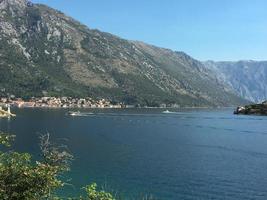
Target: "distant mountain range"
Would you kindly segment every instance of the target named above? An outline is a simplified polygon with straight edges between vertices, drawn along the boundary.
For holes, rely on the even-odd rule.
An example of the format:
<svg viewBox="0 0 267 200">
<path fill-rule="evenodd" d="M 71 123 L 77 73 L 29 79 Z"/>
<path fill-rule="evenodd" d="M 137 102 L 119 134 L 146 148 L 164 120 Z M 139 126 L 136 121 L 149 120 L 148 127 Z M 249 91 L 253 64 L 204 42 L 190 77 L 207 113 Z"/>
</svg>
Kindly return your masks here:
<svg viewBox="0 0 267 200">
<path fill-rule="evenodd" d="M 267 99 L 267 61 L 249 61 L 227 62 L 218 62 L 208 61 L 203 63 L 207 68 L 215 72 L 216 77 L 220 80 L 220 82 L 226 85 L 238 95 L 243 98 L 244 98 L 253 102 L 261 103 Z"/>
<path fill-rule="evenodd" d="M 158 106 L 162 104 L 176 104 L 182 106 L 228 106 L 249 103 L 244 98 L 255 101 L 266 99 L 266 67 L 258 71 L 257 67 L 247 70 L 246 67 L 250 68 L 249 64 L 239 68 L 238 64 L 208 62 L 202 63 L 183 53 L 157 47 L 141 42 L 125 40 L 111 34 L 91 29 L 58 11 L 43 5 L 33 4 L 25 0 L 0 0 L 0 96 L 13 94 L 20 97 L 41 96 L 91 96 L 97 98 L 105 98 L 115 101 L 121 101 L 128 104 L 136 104 L 152 106 Z M 246 80 L 247 74 L 254 79 Z M 257 86 L 253 85 L 253 81 L 257 79 Z M 264 71 L 265 76 L 260 74 Z"/>
</svg>

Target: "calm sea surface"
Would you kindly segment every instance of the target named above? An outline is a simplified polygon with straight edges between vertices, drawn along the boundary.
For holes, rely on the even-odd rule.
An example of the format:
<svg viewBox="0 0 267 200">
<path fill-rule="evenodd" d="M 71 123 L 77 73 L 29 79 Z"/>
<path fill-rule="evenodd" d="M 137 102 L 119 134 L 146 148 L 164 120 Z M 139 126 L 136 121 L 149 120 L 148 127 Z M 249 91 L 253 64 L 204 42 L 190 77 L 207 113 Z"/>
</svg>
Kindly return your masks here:
<svg viewBox="0 0 267 200">
<path fill-rule="evenodd" d="M 38 142 L 38 134 L 49 132 L 55 141 L 67 144 L 75 158 L 72 165 L 72 170 L 68 175 L 72 180 L 73 186 L 67 186 L 64 191 L 65 194 L 74 194 L 82 190 L 78 189 L 91 182 L 96 182 L 100 185 L 106 185 L 126 196 L 132 198 L 142 194 L 152 194 L 159 199 L 173 200 L 182 199 L 235 199 L 239 200 L 254 199 L 267 200 L 267 117 L 257 116 L 236 116 L 232 114 L 232 110 L 171 110 L 176 113 L 163 114 L 161 109 L 95 110 L 80 110 L 95 113 L 87 116 L 73 117 L 66 115 L 67 110 L 47 109 L 22 109 L 14 110 L 17 114 L 16 118 L 9 120 L 0 118 L 0 130 L 9 132 L 18 135 L 14 148 L 19 151 L 30 152 L 37 156 L 39 151 Z"/>
</svg>

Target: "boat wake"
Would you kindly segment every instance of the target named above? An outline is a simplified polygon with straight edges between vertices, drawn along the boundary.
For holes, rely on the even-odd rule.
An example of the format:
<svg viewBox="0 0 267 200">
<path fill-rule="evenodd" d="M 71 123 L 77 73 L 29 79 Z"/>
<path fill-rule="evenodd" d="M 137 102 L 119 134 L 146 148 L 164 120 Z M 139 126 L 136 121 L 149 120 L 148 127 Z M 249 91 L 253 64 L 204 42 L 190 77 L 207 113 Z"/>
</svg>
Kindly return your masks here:
<svg viewBox="0 0 267 200">
<path fill-rule="evenodd" d="M 81 112 L 79 111 L 75 112 L 71 111 L 67 113 L 67 115 L 75 117 L 82 117 L 85 116 L 83 117 L 94 115 L 94 113 L 90 112 Z"/>
<path fill-rule="evenodd" d="M 166 110 L 161 113 L 166 114 L 177 114 L 179 112 L 172 112 L 168 110 Z"/>
</svg>

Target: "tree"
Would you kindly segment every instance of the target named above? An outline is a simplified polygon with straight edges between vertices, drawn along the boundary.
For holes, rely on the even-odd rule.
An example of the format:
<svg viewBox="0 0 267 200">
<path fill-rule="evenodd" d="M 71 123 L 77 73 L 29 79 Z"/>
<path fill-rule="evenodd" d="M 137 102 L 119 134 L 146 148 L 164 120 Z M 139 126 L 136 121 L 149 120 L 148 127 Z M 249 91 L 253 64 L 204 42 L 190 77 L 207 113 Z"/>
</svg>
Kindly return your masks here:
<svg viewBox="0 0 267 200">
<path fill-rule="evenodd" d="M 56 189 L 63 187 L 65 183 L 59 179 L 60 175 L 70 169 L 70 163 L 73 158 L 71 154 L 67 150 L 66 146 L 59 146 L 50 142 L 50 134 L 40 136 L 40 146 L 43 160 L 34 162 L 31 155 L 27 153 L 20 153 L 9 150 L 4 151 L 0 151 L 0 200 L 30 200 L 53 199 L 61 199 L 55 195 Z M 96 191 L 97 184 L 93 184 L 84 188 L 86 189 L 87 196 L 76 198 L 82 200 L 115 200 L 111 194 L 104 191 Z M 16 136 L 3 133 L 0 132 L 0 144 L 6 147 L 10 147 Z"/>
<path fill-rule="evenodd" d="M 27 153 L 20 153 L 8 150 L 4 152 L 0 152 L 0 199 L 14 200 L 52 198 L 56 189 L 63 186 L 65 184 L 57 177 L 62 173 L 68 170 L 67 164 L 72 157 L 71 154 L 67 153 L 66 151 L 60 150 L 54 147 L 49 143 L 47 144 L 42 141 L 50 136 L 41 138 L 41 144 L 43 144 L 42 151 L 43 160 L 34 162 L 31 155 Z M 0 133 L 0 144 L 9 147 L 16 136 Z"/>
</svg>

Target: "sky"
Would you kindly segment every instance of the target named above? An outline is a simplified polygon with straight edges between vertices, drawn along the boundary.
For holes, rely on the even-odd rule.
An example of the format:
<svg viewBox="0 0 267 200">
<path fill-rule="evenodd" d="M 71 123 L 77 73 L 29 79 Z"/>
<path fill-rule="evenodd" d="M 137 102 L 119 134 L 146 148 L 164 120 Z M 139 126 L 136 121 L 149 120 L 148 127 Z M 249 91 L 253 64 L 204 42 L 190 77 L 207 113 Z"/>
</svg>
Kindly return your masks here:
<svg viewBox="0 0 267 200">
<path fill-rule="evenodd" d="M 168 48 L 177 51 L 183 51 L 199 60 L 231 61 L 240 60 L 267 60 L 267 0 L 32 0 L 32 2 L 45 4 L 59 10 L 81 22 L 91 28 L 111 33 L 126 39 L 141 41 L 161 47 Z"/>
</svg>

